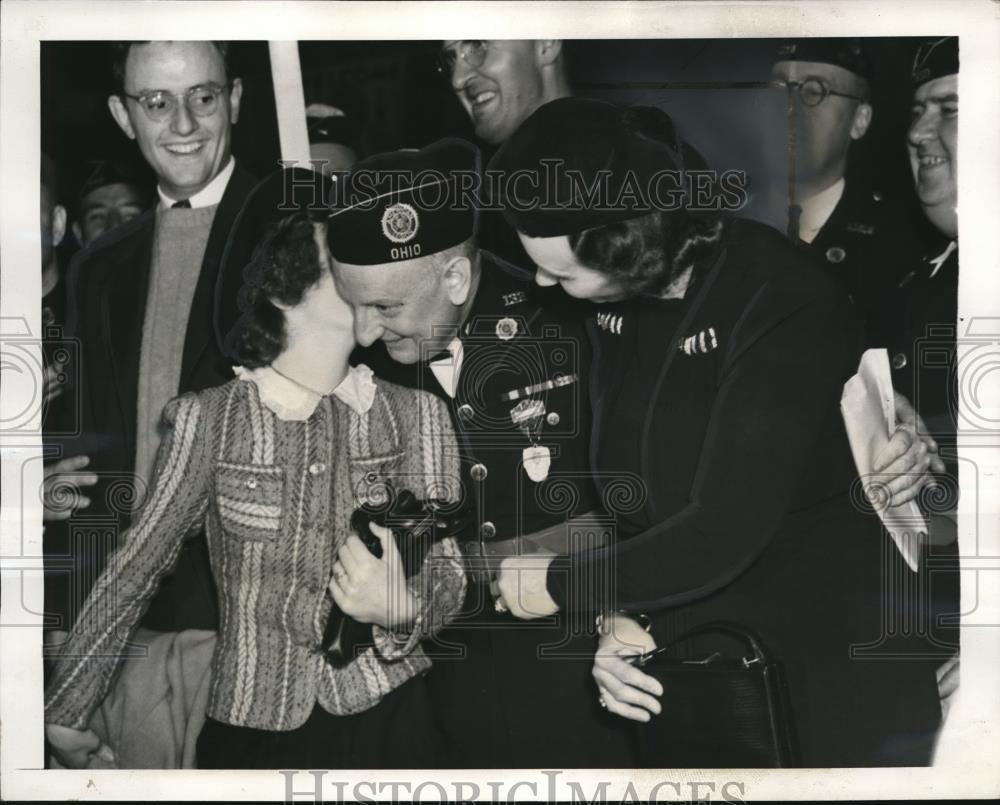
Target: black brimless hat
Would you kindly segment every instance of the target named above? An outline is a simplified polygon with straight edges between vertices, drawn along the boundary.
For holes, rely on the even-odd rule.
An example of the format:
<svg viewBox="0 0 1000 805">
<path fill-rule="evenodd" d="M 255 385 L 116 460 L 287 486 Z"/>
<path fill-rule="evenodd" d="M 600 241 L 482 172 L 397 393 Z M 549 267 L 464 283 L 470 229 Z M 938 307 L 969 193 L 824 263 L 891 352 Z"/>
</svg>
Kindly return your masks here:
<svg viewBox="0 0 1000 805">
<path fill-rule="evenodd" d="M 797 61 L 829 64 L 839 67 L 867 80 L 871 78 L 871 66 L 865 54 L 861 39 L 854 37 L 832 38 L 817 37 L 784 41 L 779 47 L 775 61 Z"/>
<path fill-rule="evenodd" d="M 914 89 L 931 80 L 958 73 L 959 67 L 958 37 L 951 36 L 929 40 L 921 44 L 917 49 L 911 71 L 911 79 Z"/>
<path fill-rule="evenodd" d="M 464 242 L 476 233 L 476 192 L 480 169 L 480 153 L 475 146 L 461 139 L 447 138 L 420 150 L 401 150 L 375 155 L 359 163 L 337 183 L 334 203 L 329 215 L 327 237 L 331 253 L 338 262 L 359 265 L 381 265 L 429 256 Z"/>
<path fill-rule="evenodd" d="M 684 204 L 686 168 L 704 168 L 704 164 L 693 149 L 681 140 L 668 114 L 654 107 L 623 107 L 602 101 L 579 98 L 563 98 L 544 104 L 521 125 L 490 161 L 487 176 L 492 201 L 502 203 L 507 220 L 520 232 L 531 237 L 556 237 L 636 218 L 658 210 L 676 210 Z"/>
</svg>

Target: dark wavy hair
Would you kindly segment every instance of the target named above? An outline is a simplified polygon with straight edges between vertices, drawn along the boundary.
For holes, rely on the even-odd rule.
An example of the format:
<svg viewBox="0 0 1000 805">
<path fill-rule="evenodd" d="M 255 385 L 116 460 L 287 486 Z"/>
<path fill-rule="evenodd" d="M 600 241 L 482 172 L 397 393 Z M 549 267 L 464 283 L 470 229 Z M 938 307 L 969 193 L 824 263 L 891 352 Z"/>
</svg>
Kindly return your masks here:
<svg viewBox="0 0 1000 805">
<path fill-rule="evenodd" d="M 133 45 L 149 44 L 151 41 L 119 41 L 110 43 L 110 62 L 112 85 L 115 94 L 122 95 L 125 90 L 125 71 L 128 54 Z M 232 66 L 230 60 L 229 43 L 225 41 L 211 41 L 223 59 L 224 68 L 227 82 L 232 79 Z"/>
<path fill-rule="evenodd" d="M 614 277 L 630 295 L 659 297 L 691 267 L 694 282 L 721 247 L 726 220 L 719 211 L 689 210 L 686 205 L 674 210 L 657 210 L 630 220 L 588 229 L 569 236 L 569 244 L 581 265 Z M 668 145 L 676 154 L 679 165 L 686 169 L 704 170 L 707 166 L 700 154 L 681 139 L 668 115 L 654 107 L 634 107 L 625 113 L 621 123 L 633 132 Z"/>
<path fill-rule="evenodd" d="M 274 302 L 289 306 L 299 305 L 307 292 L 319 282 L 324 271 L 331 270 L 321 258 L 314 234 L 314 225 L 309 213 L 294 213 L 270 225 L 254 251 L 250 262 L 243 271 L 244 285 L 240 292 L 239 306 L 242 314 L 229 339 L 229 352 L 242 365 L 248 368 L 257 368 L 271 363 L 286 347 L 286 333 L 284 313 Z"/>
</svg>

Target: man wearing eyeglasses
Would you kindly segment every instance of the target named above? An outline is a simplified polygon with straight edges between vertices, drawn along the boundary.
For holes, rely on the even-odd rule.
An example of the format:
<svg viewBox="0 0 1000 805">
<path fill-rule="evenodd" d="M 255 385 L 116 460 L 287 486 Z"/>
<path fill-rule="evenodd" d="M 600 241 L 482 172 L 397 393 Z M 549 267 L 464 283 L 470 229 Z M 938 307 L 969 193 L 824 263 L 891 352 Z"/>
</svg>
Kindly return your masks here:
<svg viewBox="0 0 1000 805">
<path fill-rule="evenodd" d="M 542 104 L 570 94 L 560 40 L 445 40 L 439 59 L 439 69 L 449 79 L 453 90 L 473 123 L 476 135 L 486 143 L 495 146 L 504 142 L 524 120 Z"/>
<path fill-rule="evenodd" d="M 229 73 L 226 42 L 147 41 L 112 44 L 112 72 L 117 85 L 107 104 L 115 121 L 155 173 L 159 200 L 155 207 L 96 240 L 77 255 L 70 272 L 71 309 L 69 326 L 81 345 L 80 402 L 83 428 L 78 453 L 90 456 L 89 468 L 101 479 L 87 512 L 112 523 L 100 546 L 89 546 L 75 561 L 81 602 L 143 496 L 160 440 L 160 414 L 166 402 L 178 394 L 219 385 L 233 376 L 214 335 L 215 299 L 219 265 L 227 234 L 255 179 L 236 163 L 231 152 L 232 127 L 239 117 L 242 83 Z M 176 571 L 146 614 L 144 626 L 164 632 L 187 628 L 216 628 L 217 606 L 203 536 L 188 542 Z M 133 499 L 123 490 L 135 488 Z"/>
<path fill-rule="evenodd" d="M 445 40 L 438 55 L 438 70 L 447 80 L 473 125 L 475 133 L 484 143 L 484 165 L 492 154 L 492 148 L 502 145 L 537 108 L 553 100 L 571 95 L 562 40 Z M 514 265 L 529 268 L 533 265 L 516 234 L 498 210 L 483 210 L 479 223 L 479 239 L 482 246 Z M 573 306 L 553 293 L 550 302 L 568 308 Z"/>
<path fill-rule="evenodd" d="M 843 279 L 862 315 L 868 315 L 896 284 L 914 249 L 914 230 L 899 202 L 858 172 L 849 170 L 851 146 L 866 135 L 874 115 L 869 84 L 871 66 L 858 38 L 829 39 L 819 38 L 783 42 L 770 74 L 787 91 L 789 122 L 788 170 L 794 172 L 788 204 L 788 236 L 805 244 L 820 261 L 828 265 Z"/>
</svg>

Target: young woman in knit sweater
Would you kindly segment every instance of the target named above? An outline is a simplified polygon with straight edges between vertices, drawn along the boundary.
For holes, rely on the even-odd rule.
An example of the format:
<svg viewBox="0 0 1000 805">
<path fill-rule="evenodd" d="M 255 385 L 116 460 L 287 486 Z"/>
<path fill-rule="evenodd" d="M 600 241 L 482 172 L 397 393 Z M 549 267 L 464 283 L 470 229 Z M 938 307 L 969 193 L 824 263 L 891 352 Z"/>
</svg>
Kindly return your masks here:
<svg viewBox="0 0 1000 805">
<path fill-rule="evenodd" d="M 173 399 L 163 412 L 170 429 L 159 450 L 149 499 L 89 596 L 46 690 L 47 735 L 62 765 L 81 768 L 101 745 L 87 723 L 111 685 L 121 657 L 138 649 L 128 640 L 161 579 L 170 572 L 186 535 L 206 528 L 221 611 L 206 723 L 197 744 L 197 761 L 200 768 L 353 768 L 434 766 L 434 745 L 422 676 L 432 663 L 419 645 L 459 609 L 466 587 L 458 545 L 451 538 L 437 542 L 419 575 L 407 581 L 391 534 L 374 526 L 384 545 L 383 559 L 374 558 L 348 527 L 353 510 L 389 482 L 422 496 L 458 500 L 458 465 L 447 410 L 432 395 L 375 381 L 366 366 L 348 367 L 353 343 L 351 311 L 335 292 L 322 231 L 304 214 L 295 214 L 269 229 L 246 272 L 248 309 L 242 321 L 238 378 L 223 386 Z M 340 669 L 324 658 L 320 639 L 333 602 L 359 621 L 372 624 L 375 645 Z"/>
</svg>

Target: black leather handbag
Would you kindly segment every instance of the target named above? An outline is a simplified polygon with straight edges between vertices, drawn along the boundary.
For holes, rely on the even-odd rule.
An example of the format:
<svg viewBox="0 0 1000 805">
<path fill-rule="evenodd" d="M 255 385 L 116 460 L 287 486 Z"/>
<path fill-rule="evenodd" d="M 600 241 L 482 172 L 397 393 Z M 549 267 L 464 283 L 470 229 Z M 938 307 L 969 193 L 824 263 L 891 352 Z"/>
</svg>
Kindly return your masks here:
<svg viewBox="0 0 1000 805">
<path fill-rule="evenodd" d="M 637 658 L 634 665 L 659 680 L 663 687 L 660 713 L 639 726 L 640 766 L 660 768 L 771 768 L 797 766 L 797 752 L 785 678 L 780 663 L 774 660 L 758 637 L 740 625 L 717 621 L 689 631 L 668 645 Z M 695 659 L 670 657 L 671 653 L 682 642 L 701 643 L 706 638 L 714 642 L 722 637 L 726 645 L 740 647 L 727 653 L 716 650 Z"/>
<path fill-rule="evenodd" d="M 418 573 L 434 542 L 461 533 L 471 519 L 468 508 L 460 509 L 445 501 L 432 500 L 420 501 L 411 491 L 405 489 L 396 494 L 391 491 L 386 505 L 364 504 L 352 514 L 351 526 L 373 556 L 382 558 L 382 543 L 369 527 L 372 522 L 384 527 L 390 527 L 400 553 L 405 575 L 410 579 Z M 337 668 L 345 666 L 373 643 L 372 625 L 361 623 L 348 616 L 334 603 L 324 631 L 323 646 L 327 661 Z"/>
</svg>

